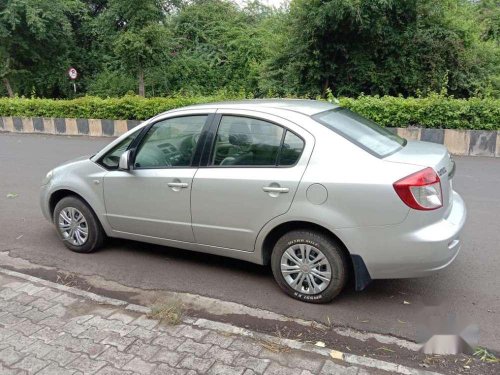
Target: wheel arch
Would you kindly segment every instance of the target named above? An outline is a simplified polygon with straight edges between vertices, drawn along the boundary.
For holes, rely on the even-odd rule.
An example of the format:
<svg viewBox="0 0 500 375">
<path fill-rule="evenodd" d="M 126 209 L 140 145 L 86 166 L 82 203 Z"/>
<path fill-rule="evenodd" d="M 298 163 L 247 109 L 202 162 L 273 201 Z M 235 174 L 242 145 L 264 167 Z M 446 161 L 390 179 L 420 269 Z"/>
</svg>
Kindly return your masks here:
<svg viewBox="0 0 500 375">
<path fill-rule="evenodd" d="M 96 216 L 98 219 L 98 217 L 95 212 L 95 211 L 90 204 L 83 196 L 72 190 L 68 189 L 60 189 L 51 193 L 49 200 L 49 210 L 51 218 L 53 218 L 55 208 L 58 202 L 64 198 L 70 196 L 74 196 L 78 198 L 84 202 L 92 211 Z"/>
<path fill-rule="evenodd" d="M 344 242 L 334 233 L 330 230 L 319 224 L 310 221 L 294 220 L 281 223 L 268 232 L 263 241 L 261 249 L 262 263 L 266 265 L 270 263 L 271 255 L 275 244 L 284 234 L 293 230 L 303 229 L 316 231 L 325 235 L 340 245 L 341 249 L 344 253 L 349 262 L 349 275 L 354 277 L 356 290 L 362 290 L 371 282 L 371 278 L 364 262 L 362 258 L 358 255 L 351 254 Z"/>
</svg>

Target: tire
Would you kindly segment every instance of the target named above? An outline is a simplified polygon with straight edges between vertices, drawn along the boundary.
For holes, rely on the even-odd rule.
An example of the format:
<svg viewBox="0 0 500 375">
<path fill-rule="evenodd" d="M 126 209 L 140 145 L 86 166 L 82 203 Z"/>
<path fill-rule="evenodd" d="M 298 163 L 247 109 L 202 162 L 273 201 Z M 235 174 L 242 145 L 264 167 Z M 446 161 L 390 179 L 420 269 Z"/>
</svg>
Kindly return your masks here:
<svg viewBox="0 0 500 375">
<path fill-rule="evenodd" d="M 53 221 L 60 238 L 68 249 L 78 253 L 90 253 L 102 246 L 104 239 L 104 233 L 99 221 L 92 209 L 81 199 L 74 196 L 69 196 L 60 200 L 56 205 L 54 210 Z M 75 228 L 79 228 L 78 233 L 70 237 L 69 235 L 71 230 L 62 228 L 71 228 L 71 222 L 75 222 Z M 79 219 L 82 215 L 83 219 Z M 63 211 L 63 216 L 60 215 Z M 68 218 L 73 220 L 66 220 Z M 85 227 L 87 233 L 85 234 Z"/>
<path fill-rule="evenodd" d="M 348 277 L 348 261 L 344 252 L 340 245 L 329 237 L 319 232 L 308 230 L 294 230 L 283 235 L 275 244 L 271 258 L 271 265 L 274 278 L 282 290 L 295 299 L 312 303 L 327 303 L 334 299 L 341 291 L 345 285 Z M 311 267 L 295 260 L 300 260 L 301 255 L 306 255 L 309 250 L 309 262 L 316 260 L 321 265 Z M 297 281 L 302 275 L 306 275 L 301 287 Z M 284 268 L 290 270 L 285 276 L 282 271 L 282 262 Z M 295 272 L 298 267 L 305 267 L 301 273 Z M 328 269 L 330 273 L 329 282 L 324 277 L 328 275 Z M 295 281 L 295 288 L 289 285 Z M 319 279 L 316 275 L 321 275 L 324 279 Z M 315 283 L 317 287 L 310 287 Z M 311 284 L 311 278 L 314 274 L 314 277 Z M 296 255 L 293 261 L 293 254 Z"/>
</svg>

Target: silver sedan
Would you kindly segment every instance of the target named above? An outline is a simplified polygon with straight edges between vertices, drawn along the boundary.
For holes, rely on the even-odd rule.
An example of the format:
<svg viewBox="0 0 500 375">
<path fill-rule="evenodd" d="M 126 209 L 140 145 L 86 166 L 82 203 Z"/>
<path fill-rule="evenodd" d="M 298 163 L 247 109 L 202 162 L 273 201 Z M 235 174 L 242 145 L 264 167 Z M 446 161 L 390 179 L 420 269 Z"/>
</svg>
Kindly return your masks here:
<svg viewBox="0 0 500 375">
<path fill-rule="evenodd" d="M 88 253 L 98 249 L 107 237 L 117 237 L 230 257 L 260 264 L 270 264 L 277 283 L 289 295 L 300 300 L 318 303 L 330 302 L 341 291 L 350 275 L 354 277 L 356 289 L 361 290 L 373 279 L 419 277 L 447 267 L 457 257 L 460 247 L 460 236 L 466 217 L 464 200 L 451 188 L 455 165 L 445 147 L 436 144 L 406 140 L 350 111 L 326 102 L 303 100 L 250 100 L 193 106 L 165 112 L 143 123 L 112 142 L 97 154 L 63 164 L 48 173 L 41 187 L 41 207 L 46 218 L 54 224 L 63 243 L 74 252 Z"/>
</svg>

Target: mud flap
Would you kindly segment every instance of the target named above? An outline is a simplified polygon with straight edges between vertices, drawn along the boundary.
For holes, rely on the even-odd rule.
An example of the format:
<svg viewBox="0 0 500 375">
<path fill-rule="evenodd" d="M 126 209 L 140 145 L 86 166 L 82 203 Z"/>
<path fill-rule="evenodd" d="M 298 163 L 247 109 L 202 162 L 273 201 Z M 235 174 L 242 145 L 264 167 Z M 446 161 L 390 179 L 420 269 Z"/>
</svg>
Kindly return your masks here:
<svg viewBox="0 0 500 375">
<path fill-rule="evenodd" d="M 355 276 L 355 290 L 360 291 L 364 290 L 371 282 L 372 280 L 364 262 L 361 256 L 357 255 L 351 255 Z"/>
</svg>

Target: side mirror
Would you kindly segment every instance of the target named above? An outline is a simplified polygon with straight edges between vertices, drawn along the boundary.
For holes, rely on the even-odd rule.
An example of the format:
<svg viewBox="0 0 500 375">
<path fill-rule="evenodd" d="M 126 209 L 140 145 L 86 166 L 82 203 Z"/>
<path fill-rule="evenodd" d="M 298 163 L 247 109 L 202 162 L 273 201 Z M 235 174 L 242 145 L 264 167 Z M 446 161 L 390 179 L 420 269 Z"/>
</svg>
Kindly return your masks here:
<svg viewBox="0 0 500 375">
<path fill-rule="evenodd" d="M 118 169 L 121 170 L 126 171 L 130 170 L 130 160 L 131 150 L 128 150 L 121 154 L 119 161 L 119 164 Z"/>
</svg>

